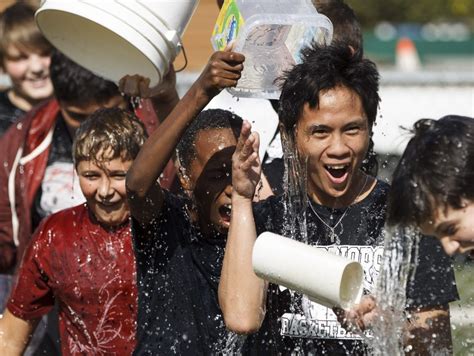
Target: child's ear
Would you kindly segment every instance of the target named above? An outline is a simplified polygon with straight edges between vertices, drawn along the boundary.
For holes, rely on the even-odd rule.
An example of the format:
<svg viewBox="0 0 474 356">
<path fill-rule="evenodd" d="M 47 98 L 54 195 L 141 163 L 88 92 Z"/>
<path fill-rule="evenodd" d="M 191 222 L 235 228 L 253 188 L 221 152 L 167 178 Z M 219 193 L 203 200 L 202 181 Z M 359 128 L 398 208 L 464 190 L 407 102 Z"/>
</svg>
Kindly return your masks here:
<svg viewBox="0 0 474 356">
<path fill-rule="evenodd" d="M 186 192 L 190 195 L 191 195 L 193 189 L 191 181 L 189 177 L 186 172 L 186 169 L 181 165 L 177 162 L 175 160 L 175 165 L 177 169 L 177 174 L 181 185 Z"/>
</svg>

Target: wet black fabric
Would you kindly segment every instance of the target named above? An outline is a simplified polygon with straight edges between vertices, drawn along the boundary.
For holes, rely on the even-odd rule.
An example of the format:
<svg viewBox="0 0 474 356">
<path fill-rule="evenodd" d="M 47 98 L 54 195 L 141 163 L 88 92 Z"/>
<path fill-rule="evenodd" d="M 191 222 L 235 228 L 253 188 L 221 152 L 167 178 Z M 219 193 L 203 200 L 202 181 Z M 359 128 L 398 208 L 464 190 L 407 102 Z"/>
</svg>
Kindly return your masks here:
<svg viewBox="0 0 474 356">
<path fill-rule="evenodd" d="M 2 91 L 0 94 L 0 138 L 4 134 L 9 127 L 21 116 L 26 112 L 22 110 L 13 105 L 8 97 L 7 92 L 9 91 Z"/>
<path fill-rule="evenodd" d="M 317 217 L 309 206 L 306 211 L 308 242 L 329 250 L 336 249 L 341 254 L 359 254 L 359 260 L 363 265 L 368 263 L 364 259 L 371 258 L 375 261 L 368 261 L 375 266 L 381 262 L 385 220 L 387 195 L 389 188 L 388 184 L 379 181 L 373 191 L 362 201 L 348 208 L 334 209 L 312 203 L 313 208 L 321 219 Z M 244 353 L 253 355 L 288 354 L 295 350 L 299 350 L 306 354 L 350 355 L 365 354 L 367 349 L 361 340 L 351 339 L 335 320 L 331 326 L 327 325 L 327 333 L 330 334 L 330 328 L 334 328 L 336 322 L 339 327 L 335 337 L 329 338 L 311 336 L 309 324 L 291 324 L 285 316 L 289 314 L 302 314 L 300 296 L 270 283 L 267 299 L 267 310 L 265 319 L 259 332 L 249 337 L 244 347 Z M 426 237 L 421 240 L 419 249 L 420 255 L 413 282 L 407 289 L 407 299 L 411 306 L 433 306 L 445 304 L 458 298 L 451 261 L 444 253 L 437 242 Z M 258 234 L 267 231 L 283 234 L 285 210 L 283 196 L 276 196 L 256 205 L 254 211 Z M 376 285 L 370 269 L 365 271 L 364 289 L 368 285 L 372 288 Z M 335 231 L 340 241 L 336 244 L 330 240 L 330 230 L 321 220 L 330 226 L 336 226 Z M 320 325 L 318 332 L 326 332 Z M 380 252 L 371 255 L 372 251 Z M 290 335 L 306 335 L 293 337 Z M 343 335 L 340 340 L 337 335 Z M 303 274 L 311 271 L 302 271 Z M 336 224 L 342 218 L 341 222 Z"/>
<path fill-rule="evenodd" d="M 73 139 L 70 134 L 65 121 L 60 112 L 56 121 L 51 144 L 47 165 L 50 166 L 56 162 L 73 163 L 73 153 L 72 151 Z M 35 196 L 34 203 L 32 209 L 32 226 L 35 230 L 43 218 L 49 216 L 51 212 L 45 210 L 41 207 L 42 187 L 41 184 Z"/>
<path fill-rule="evenodd" d="M 160 218 L 145 227 L 132 220 L 132 227 L 137 267 L 138 302 L 137 341 L 136 355 L 205 355 L 214 354 L 221 350 L 225 342 L 226 332 L 217 299 L 217 291 L 225 245 L 225 236 L 220 236 L 211 240 L 205 239 L 191 222 L 187 213 L 186 201 L 165 191 L 165 203 Z"/>
</svg>

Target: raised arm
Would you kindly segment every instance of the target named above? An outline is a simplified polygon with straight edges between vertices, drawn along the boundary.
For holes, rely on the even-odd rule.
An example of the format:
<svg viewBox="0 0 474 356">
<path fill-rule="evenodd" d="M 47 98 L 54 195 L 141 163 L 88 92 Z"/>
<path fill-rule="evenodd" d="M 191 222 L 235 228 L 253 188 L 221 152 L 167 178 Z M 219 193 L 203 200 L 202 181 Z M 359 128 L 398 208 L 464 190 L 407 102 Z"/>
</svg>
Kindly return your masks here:
<svg viewBox="0 0 474 356">
<path fill-rule="evenodd" d="M 131 213 L 139 222 L 146 223 L 159 216 L 163 201 L 163 193 L 157 181 L 159 177 L 173 153 L 178 143 L 189 124 L 207 104 L 210 100 L 224 88 L 236 85 L 243 67 L 244 56 L 235 52 L 225 51 L 214 53 L 200 76 L 163 122 L 152 135 L 148 138 L 127 174 L 127 191 Z"/>
<path fill-rule="evenodd" d="M 2 317 L 0 317 L 0 355 L 7 355 L 9 356 L 22 355 L 39 320 L 27 321 L 16 317 L 6 309 Z"/>
<path fill-rule="evenodd" d="M 242 129 L 232 161 L 232 182 L 233 186 L 231 222 L 227 242 L 219 287 L 219 301 L 227 328 L 237 333 L 247 334 L 257 331 L 260 327 L 265 315 L 265 308 L 267 283 L 255 275 L 252 266 L 252 251 L 257 236 L 252 207 L 252 201 L 261 173 L 261 164 L 258 156 L 259 138 L 257 133 L 251 133 L 251 125 L 245 120 Z"/>
</svg>

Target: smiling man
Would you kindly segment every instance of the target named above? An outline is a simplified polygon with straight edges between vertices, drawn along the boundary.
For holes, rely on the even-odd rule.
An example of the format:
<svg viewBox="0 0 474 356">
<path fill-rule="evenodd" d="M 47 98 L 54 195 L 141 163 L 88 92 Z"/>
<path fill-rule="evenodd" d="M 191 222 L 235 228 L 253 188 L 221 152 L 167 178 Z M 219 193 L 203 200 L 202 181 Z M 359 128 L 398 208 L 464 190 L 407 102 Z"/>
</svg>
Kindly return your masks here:
<svg viewBox="0 0 474 356">
<path fill-rule="evenodd" d="M 335 44 L 327 47 L 314 46 L 303 51 L 302 62 L 285 75 L 280 100 L 279 118 L 282 134 L 288 141 L 286 155 L 294 158 L 299 174 L 307 177 L 306 186 L 307 198 L 297 219 L 304 222 L 292 229 L 287 226 L 295 220 L 289 213 L 289 203 L 296 203 L 294 194 L 272 197 L 254 206 L 252 199 L 261 171 L 258 149 L 258 135 L 250 132 L 250 125 L 244 125 L 233 159 L 232 182 L 232 215 L 219 288 L 219 299 L 227 327 L 238 333 L 250 334 L 244 347 L 244 354 L 289 354 L 300 351 L 304 354 L 354 355 L 365 354 L 367 349 L 360 334 L 346 330 L 332 310 L 312 302 L 302 303 L 300 297 L 287 289 L 266 282 L 255 275 L 252 268 L 252 249 L 258 235 L 266 230 L 304 241 L 361 263 L 365 271 L 364 287 L 369 292 L 374 290 L 382 262 L 386 203 L 389 186 L 367 173 L 368 154 L 379 102 L 377 69 L 373 63 L 363 58 L 359 52 L 353 53 L 347 44 Z M 407 289 L 407 310 L 411 312 L 417 328 L 421 328 L 437 336 L 432 339 L 417 338 L 409 340 L 415 351 L 422 353 L 431 348 L 449 350 L 451 346 L 448 303 L 457 298 L 453 271 L 448 258 L 436 246 L 422 245 L 415 276 Z M 291 237 L 288 231 L 295 231 Z"/>
</svg>

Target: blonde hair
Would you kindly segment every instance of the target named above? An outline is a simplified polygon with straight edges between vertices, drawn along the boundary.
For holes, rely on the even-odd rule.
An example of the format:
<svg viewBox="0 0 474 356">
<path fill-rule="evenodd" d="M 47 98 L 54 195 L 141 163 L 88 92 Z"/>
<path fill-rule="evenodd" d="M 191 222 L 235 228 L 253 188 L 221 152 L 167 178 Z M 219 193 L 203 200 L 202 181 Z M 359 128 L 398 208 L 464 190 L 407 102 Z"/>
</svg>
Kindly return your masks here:
<svg viewBox="0 0 474 356">
<path fill-rule="evenodd" d="M 51 53 L 53 47 L 50 43 L 41 33 L 35 22 L 34 18 L 35 10 L 33 6 L 23 2 L 17 2 L 0 14 L 0 64 L 3 65 L 4 58 L 10 46 L 15 46 L 21 51 L 28 51 L 38 53 L 47 54 Z"/>
<path fill-rule="evenodd" d="M 119 158 L 124 161 L 133 160 L 137 155 L 142 145 L 147 137 L 146 129 L 142 123 L 136 116 L 125 110 L 118 108 L 104 108 L 96 111 L 83 122 L 76 132 L 73 148 L 74 156 L 74 161 L 76 168 L 80 161 L 91 161 L 99 165 L 104 162 Z"/>
</svg>

